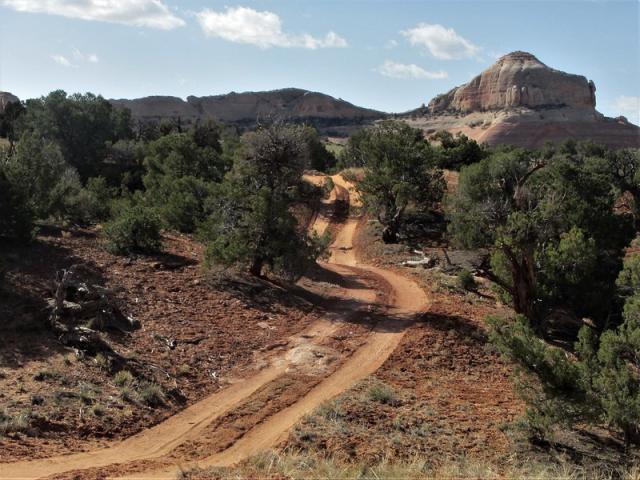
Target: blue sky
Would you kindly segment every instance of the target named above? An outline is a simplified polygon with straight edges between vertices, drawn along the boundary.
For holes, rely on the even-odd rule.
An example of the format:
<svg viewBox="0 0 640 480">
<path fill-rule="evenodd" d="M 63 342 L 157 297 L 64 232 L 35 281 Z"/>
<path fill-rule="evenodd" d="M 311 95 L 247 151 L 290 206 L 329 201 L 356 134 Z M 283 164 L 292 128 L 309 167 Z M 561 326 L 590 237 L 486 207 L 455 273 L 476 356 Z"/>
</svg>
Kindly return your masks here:
<svg viewBox="0 0 640 480">
<path fill-rule="evenodd" d="M 0 0 L 0 90 L 10 91 L 22 98 L 36 97 L 55 89 L 99 93 L 109 98 L 130 98 L 154 94 L 185 96 L 294 87 L 320 91 L 363 106 L 396 112 L 412 109 L 455 86 L 464 83 L 494 62 L 497 56 L 516 50 L 530 51 L 549 66 L 592 79 L 596 83 L 598 110 L 610 116 L 624 114 L 637 124 L 640 120 L 640 3 L 636 0 L 602 1 L 575 0 L 571 1 L 401 1 L 364 0 L 330 1 L 276 0 L 271 1 L 191 0 Z"/>
</svg>

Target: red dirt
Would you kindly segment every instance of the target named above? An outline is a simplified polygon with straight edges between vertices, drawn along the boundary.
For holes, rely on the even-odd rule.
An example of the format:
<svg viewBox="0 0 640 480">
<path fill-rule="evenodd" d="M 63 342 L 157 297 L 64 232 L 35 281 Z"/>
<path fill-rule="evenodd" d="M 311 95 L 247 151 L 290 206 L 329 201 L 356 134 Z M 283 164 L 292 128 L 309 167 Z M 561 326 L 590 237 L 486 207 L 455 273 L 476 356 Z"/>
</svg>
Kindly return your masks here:
<svg viewBox="0 0 640 480">
<path fill-rule="evenodd" d="M 229 377 L 243 376 L 242 367 L 253 363 L 257 352 L 304 328 L 317 318 L 321 310 L 307 302 L 266 284 L 262 291 L 245 294 L 213 285 L 203 276 L 201 268 L 202 247 L 185 235 L 165 235 L 165 255 L 128 259 L 109 254 L 101 248 L 99 239 L 93 231 L 51 232 L 38 236 L 36 243 L 25 247 L 3 245 L 8 261 L 8 280 L 11 290 L 0 294 L 0 315 L 8 320 L 0 336 L 0 410 L 10 415 L 31 412 L 39 426 L 37 436 L 18 434 L 0 439 L 0 457 L 4 461 L 48 456 L 94 448 L 105 441 L 127 437 L 166 418 L 185 406 L 221 388 Z M 143 328 L 123 336 L 110 335 L 109 339 L 117 353 L 136 358 L 144 364 L 152 363 L 177 378 L 169 379 L 156 368 L 145 371 L 149 379 L 168 389 L 178 389 L 184 396 L 183 402 L 170 399 L 165 407 L 153 409 L 140 404 L 122 401 L 110 373 L 98 367 L 92 358 L 77 359 L 71 349 L 63 348 L 48 331 L 40 327 L 46 317 L 44 299 L 51 296 L 50 286 L 56 271 L 79 263 L 87 279 L 120 290 L 116 296 L 123 309 L 141 322 Z M 156 335 L 178 339 L 178 346 L 171 351 Z M 35 373 L 51 371 L 56 375 L 43 381 L 33 380 Z M 90 412 L 97 404 L 105 411 L 100 417 Z M 81 389 L 89 392 L 91 398 L 80 399 L 76 396 Z M 43 399 L 42 405 L 31 405 L 38 395 Z M 180 340 L 200 340 L 197 344 L 180 343 Z"/>
</svg>

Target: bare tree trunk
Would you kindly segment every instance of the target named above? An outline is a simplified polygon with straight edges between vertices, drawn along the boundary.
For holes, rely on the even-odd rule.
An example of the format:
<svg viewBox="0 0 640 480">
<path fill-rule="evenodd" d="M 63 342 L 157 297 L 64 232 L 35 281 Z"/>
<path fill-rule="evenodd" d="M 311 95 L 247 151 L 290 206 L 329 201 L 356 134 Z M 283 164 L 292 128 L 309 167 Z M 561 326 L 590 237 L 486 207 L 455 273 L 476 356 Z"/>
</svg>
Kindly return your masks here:
<svg viewBox="0 0 640 480">
<path fill-rule="evenodd" d="M 264 259 L 260 256 L 256 256 L 253 260 L 252 264 L 251 264 L 249 272 L 254 276 L 259 277 L 262 275 L 262 270 L 264 262 Z"/>
<path fill-rule="evenodd" d="M 382 233 L 382 238 L 384 243 L 397 243 L 401 222 L 405 207 L 401 207 L 396 210 L 393 216 L 389 222 L 385 226 Z"/>
<path fill-rule="evenodd" d="M 513 297 L 514 309 L 516 313 L 524 315 L 530 321 L 532 326 L 535 330 L 539 330 L 539 318 L 536 306 L 536 295 L 537 285 L 533 262 L 533 252 L 527 252 L 519 263 L 510 251 L 508 255 L 511 264 L 513 287 Z"/>
</svg>

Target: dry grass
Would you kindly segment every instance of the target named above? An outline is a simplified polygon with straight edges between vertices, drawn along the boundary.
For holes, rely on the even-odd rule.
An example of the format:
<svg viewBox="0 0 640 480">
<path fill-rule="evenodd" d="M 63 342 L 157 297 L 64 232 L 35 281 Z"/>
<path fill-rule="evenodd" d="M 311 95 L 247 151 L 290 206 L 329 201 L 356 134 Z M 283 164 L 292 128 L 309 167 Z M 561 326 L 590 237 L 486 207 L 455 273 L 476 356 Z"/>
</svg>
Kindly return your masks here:
<svg viewBox="0 0 640 480">
<path fill-rule="evenodd" d="M 423 457 L 416 457 L 402 461 L 384 459 L 373 465 L 361 463 L 343 463 L 311 454 L 293 453 L 280 453 L 269 451 L 253 457 L 237 467 L 227 468 L 199 469 L 181 473 L 181 478 L 194 480 L 203 479 L 213 479 L 230 480 L 251 478 L 294 479 L 391 479 L 414 480 L 492 479 L 579 480 L 640 480 L 640 467 L 607 469 L 596 466 L 590 467 L 577 467 L 568 463 L 545 464 L 528 462 L 500 469 L 488 464 L 471 461 L 464 458 L 434 468 L 429 460 Z"/>
</svg>

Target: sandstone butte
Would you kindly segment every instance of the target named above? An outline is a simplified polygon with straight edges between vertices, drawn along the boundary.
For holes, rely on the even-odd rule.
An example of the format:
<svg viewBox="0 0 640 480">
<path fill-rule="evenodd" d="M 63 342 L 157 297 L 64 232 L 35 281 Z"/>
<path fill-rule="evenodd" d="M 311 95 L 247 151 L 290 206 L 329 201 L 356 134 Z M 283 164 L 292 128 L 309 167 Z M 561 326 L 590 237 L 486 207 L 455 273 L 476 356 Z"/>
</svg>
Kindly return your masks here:
<svg viewBox="0 0 640 480">
<path fill-rule="evenodd" d="M 516 51 L 501 57 L 497 62 L 467 83 L 434 98 L 425 108 L 410 112 L 407 120 L 429 133 L 439 130 L 447 130 L 453 133 L 461 132 L 476 140 L 490 145 L 509 144 L 532 148 L 542 146 L 546 141 L 559 142 L 567 139 L 595 141 L 615 148 L 628 147 L 640 147 L 640 128 L 623 117 L 607 118 L 596 110 L 596 88 L 593 82 L 580 75 L 569 74 L 549 67 L 528 52 Z"/>
</svg>

